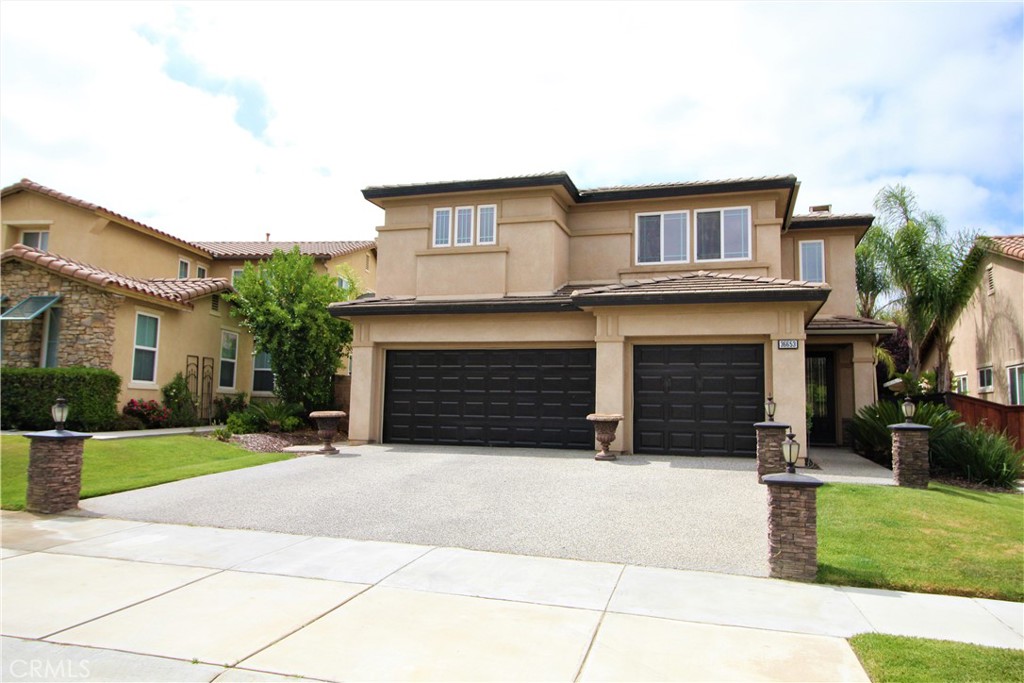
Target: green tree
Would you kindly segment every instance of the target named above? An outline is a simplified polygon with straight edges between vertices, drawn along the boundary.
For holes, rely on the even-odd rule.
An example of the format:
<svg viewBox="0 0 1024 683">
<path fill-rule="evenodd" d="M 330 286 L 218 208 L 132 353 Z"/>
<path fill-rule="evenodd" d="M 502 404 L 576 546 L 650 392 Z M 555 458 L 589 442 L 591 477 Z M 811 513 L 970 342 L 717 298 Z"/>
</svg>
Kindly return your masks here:
<svg viewBox="0 0 1024 683">
<path fill-rule="evenodd" d="M 351 323 L 333 317 L 328 313 L 327 304 L 358 296 L 358 282 L 349 270 L 346 286 L 342 289 L 336 276 L 316 273 L 313 257 L 302 255 L 296 246 L 291 252 L 275 251 L 270 259 L 256 265 L 248 262 L 234 285 L 235 293 L 224 297 L 233 304 L 232 315 L 240 318 L 253 335 L 255 348 L 269 353 L 275 381 L 275 393 L 283 402 L 301 404 L 307 411 L 325 408 L 331 404 L 333 376 L 352 339 Z"/>
<path fill-rule="evenodd" d="M 855 271 L 858 294 L 858 315 L 867 318 L 876 318 L 880 312 L 879 299 L 891 291 L 892 285 L 885 259 L 886 233 L 880 225 L 875 224 L 870 227 L 855 250 Z"/>
<path fill-rule="evenodd" d="M 942 217 L 919 209 L 915 195 L 903 185 L 885 186 L 876 196 L 875 207 L 879 215 L 877 226 L 881 231 L 872 247 L 887 271 L 891 289 L 898 297 L 894 302 L 901 310 L 901 322 L 907 335 L 910 353 L 908 371 L 915 380 L 920 378 L 923 346 L 930 333 L 934 335 L 938 359 L 936 370 L 936 391 L 949 391 L 949 352 L 953 339 L 953 328 L 964 307 L 971 298 L 980 278 L 984 239 L 965 231 L 949 237 Z"/>
</svg>

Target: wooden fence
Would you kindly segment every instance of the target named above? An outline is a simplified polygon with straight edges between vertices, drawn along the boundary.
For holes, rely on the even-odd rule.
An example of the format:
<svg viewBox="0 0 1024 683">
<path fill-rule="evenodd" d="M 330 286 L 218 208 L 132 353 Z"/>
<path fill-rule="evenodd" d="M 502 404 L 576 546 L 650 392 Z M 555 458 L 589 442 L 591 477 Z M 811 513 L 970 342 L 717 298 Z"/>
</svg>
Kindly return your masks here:
<svg viewBox="0 0 1024 683">
<path fill-rule="evenodd" d="M 944 398 L 947 406 L 959 413 L 967 424 L 976 425 L 983 422 L 998 431 L 1005 431 L 1010 437 L 1014 438 L 1019 446 L 1024 444 L 1024 406 L 1014 406 L 1004 405 L 976 398 L 953 393 L 947 393 Z"/>
</svg>

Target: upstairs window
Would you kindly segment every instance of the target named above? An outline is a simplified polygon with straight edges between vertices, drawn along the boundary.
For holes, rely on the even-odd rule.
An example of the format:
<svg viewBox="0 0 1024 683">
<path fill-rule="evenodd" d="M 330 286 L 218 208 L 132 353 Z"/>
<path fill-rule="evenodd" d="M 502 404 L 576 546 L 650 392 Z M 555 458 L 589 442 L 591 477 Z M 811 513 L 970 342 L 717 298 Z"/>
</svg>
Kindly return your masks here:
<svg viewBox="0 0 1024 683">
<path fill-rule="evenodd" d="M 231 269 L 231 284 L 233 287 L 236 285 L 237 281 L 242 275 L 244 271 L 243 269 Z"/>
<path fill-rule="evenodd" d="M 190 270 L 190 262 L 185 259 L 179 259 L 178 270 L 178 279 L 188 279 Z"/>
<path fill-rule="evenodd" d="M 800 279 L 807 282 L 820 283 L 825 283 L 824 262 L 824 240 L 799 241 L 799 261 Z"/>
<path fill-rule="evenodd" d="M 156 369 L 159 328 L 159 317 L 138 313 L 136 317 L 136 326 L 132 377 L 132 381 L 143 382 L 156 382 Z"/>
<path fill-rule="evenodd" d="M 496 205 L 486 205 L 478 207 L 478 244 L 487 245 L 496 243 Z"/>
<path fill-rule="evenodd" d="M 696 211 L 696 261 L 747 260 L 751 258 L 751 236 L 750 211 L 748 207 Z"/>
<path fill-rule="evenodd" d="M 455 236 L 455 242 L 456 246 L 465 246 L 473 244 L 474 218 L 474 211 L 473 207 L 457 207 L 455 223 L 456 227 Z"/>
<path fill-rule="evenodd" d="M 42 251 L 48 251 L 48 245 L 49 231 L 22 231 L 20 240 L 23 245 Z"/>
<path fill-rule="evenodd" d="M 196 274 L 197 278 L 207 278 L 207 269 L 203 266 L 197 266 L 196 270 Z"/>
<path fill-rule="evenodd" d="M 993 388 L 993 371 L 991 367 L 979 368 L 979 382 L 978 380 L 979 387 L 979 391 L 984 392 L 990 392 Z"/>
<path fill-rule="evenodd" d="M 451 234 L 452 212 L 451 208 L 440 208 L 434 210 L 434 238 L 433 243 L 435 247 L 445 247 L 450 246 L 451 240 Z"/>
<path fill-rule="evenodd" d="M 681 263 L 689 260 L 688 232 L 689 234 L 688 212 L 672 212 L 668 213 L 652 213 L 636 214 L 636 260 L 637 264 L 654 263 Z"/>
<path fill-rule="evenodd" d="M 434 247 L 441 247 L 483 245 L 491 245 L 496 243 L 496 205 L 484 205 L 482 206 L 468 206 L 435 208 L 434 213 L 432 243 Z M 367 269 L 369 269 L 369 254 L 367 254 Z"/>
</svg>

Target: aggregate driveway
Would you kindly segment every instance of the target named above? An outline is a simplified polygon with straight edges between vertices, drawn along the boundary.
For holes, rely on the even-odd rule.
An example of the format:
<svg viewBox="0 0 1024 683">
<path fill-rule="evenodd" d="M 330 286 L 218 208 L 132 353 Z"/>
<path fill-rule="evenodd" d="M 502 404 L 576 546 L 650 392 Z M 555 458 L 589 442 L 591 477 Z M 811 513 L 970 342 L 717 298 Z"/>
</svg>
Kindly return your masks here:
<svg viewBox="0 0 1024 683">
<path fill-rule="evenodd" d="M 339 456 L 314 455 L 81 501 L 81 513 L 135 520 L 269 531 L 364 540 L 389 541 L 509 553 L 762 576 L 767 576 L 767 490 L 757 483 L 755 459 L 706 457 L 624 456 L 613 462 L 596 462 L 591 452 L 527 449 L 370 445 L 340 448 Z"/>
</svg>

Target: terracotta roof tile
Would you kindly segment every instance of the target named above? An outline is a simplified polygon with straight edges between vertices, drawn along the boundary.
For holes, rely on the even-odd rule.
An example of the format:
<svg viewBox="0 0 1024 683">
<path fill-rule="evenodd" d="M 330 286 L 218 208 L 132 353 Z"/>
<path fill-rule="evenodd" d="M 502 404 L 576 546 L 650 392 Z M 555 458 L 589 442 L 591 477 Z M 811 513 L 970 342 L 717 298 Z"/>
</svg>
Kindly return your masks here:
<svg viewBox="0 0 1024 683">
<path fill-rule="evenodd" d="M 703 271 L 698 271 L 679 275 L 670 275 L 622 282 L 608 285 L 576 290 L 572 294 L 573 298 L 594 295 L 625 295 L 665 293 L 669 292 L 692 293 L 709 293 L 796 290 L 829 290 L 828 286 L 824 284 L 751 275 L 731 274 Z"/>
<path fill-rule="evenodd" d="M 1015 259 L 1024 261 L 1024 235 L 1013 235 L 1009 236 L 997 236 L 988 238 L 993 248 L 1005 255 Z"/>
<path fill-rule="evenodd" d="M 629 185 L 620 185 L 580 189 L 580 195 L 585 196 L 590 194 L 614 192 L 625 192 L 637 190 L 668 189 L 752 183 L 776 181 L 796 181 L 795 175 L 777 175 L 775 176 L 766 176 L 731 178 L 725 179 L 643 184 Z"/>
<path fill-rule="evenodd" d="M 20 244 L 16 244 L 3 252 L 0 260 L 17 259 L 57 273 L 62 276 L 105 288 L 109 287 L 160 299 L 180 305 L 189 306 L 191 301 L 207 295 L 232 290 L 229 281 L 223 278 L 159 279 L 143 279 L 119 274 Z"/>
<path fill-rule="evenodd" d="M 855 316 L 836 315 L 832 316 L 818 315 L 807 326 L 807 331 L 857 331 L 876 332 L 884 334 L 893 334 L 897 329 L 895 324 L 887 321 Z"/>
<path fill-rule="evenodd" d="M 276 249 L 288 252 L 297 245 L 302 254 L 324 259 L 349 254 L 376 247 L 376 242 L 372 241 L 206 241 L 195 244 L 210 253 L 214 259 L 241 259 L 270 257 Z"/>
<path fill-rule="evenodd" d="M 192 243 L 130 218 L 124 215 L 98 205 L 66 194 L 34 182 L 26 178 L 0 190 L 0 197 L 5 197 L 23 191 L 29 191 L 49 197 L 86 210 L 105 213 L 124 223 L 141 229 L 171 240 L 176 243 L 195 249 L 203 250 Z"/>
</svg>

